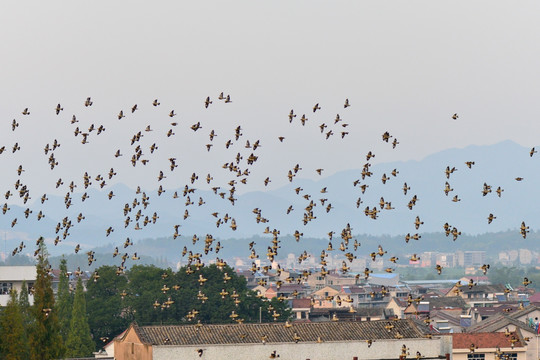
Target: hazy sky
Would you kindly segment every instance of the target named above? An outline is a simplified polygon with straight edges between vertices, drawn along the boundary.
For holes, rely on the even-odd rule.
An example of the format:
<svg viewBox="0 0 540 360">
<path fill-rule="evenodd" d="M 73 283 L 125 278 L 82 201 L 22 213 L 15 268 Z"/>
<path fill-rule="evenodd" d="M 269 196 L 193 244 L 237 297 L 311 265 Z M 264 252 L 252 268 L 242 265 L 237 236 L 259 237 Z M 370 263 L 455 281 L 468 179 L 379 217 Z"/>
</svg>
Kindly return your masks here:
<svg viewBox="0 0 540 360">
<path fill-rule="evenodd" d="M 252 151 L 243 147 L 246 140 L 261 140 L 262 147 L 257 151 L 262 163 L 254 167 L 255 177 L 244 189 L 260 189 L 265 176 L 272 176 L 271 188 L 287 183 L 286 171 L 299 162 L 305 170 L 301 177 L 317 177 L 313 169 L 324 168 L 327 175 L 348 168 L 361 168 L 368 150 L 377 154 L 375 162 L 418 159 L 443 149 L 478 144 L 492 144 L 509 138 L 527 147 L 536 145 L 540 126 L 540 69 L 537 62 L 540 54 L 540 4 L 536 1 L 444 1 L 275 1 L 269 2 L 247 1 L 158 2 L 138 1 L 11 1 L 0 4 L 1 47 L 0 68 L 0 144 L 8 148 L 0 158 L 7 175 L 1 180 L 2 190 L 18 179 L 14 169 L 21 163 L 26 170 L 25 181 L 38 191 L 53 191 L 57 177 L 81 181 L 83 172 L 104 173 L 114 166 L 121 175 L 113 181 L 155 188 L 157 172 L 168 166 L 168 156 L 178 158 L 179 175 L 161 182 L 166 188 L 184 184 L 194 170 L 203 176 L 208 172 L 217 173 L 223 163 L 232 161 L 239 150 L 246 156 Z M 129 145 L 132 135 L 150 125 L 155 129 L 140 141 L 151 164 L 134 168 L 129 163 L 133 147 Z M 83 146 L 73 132 L 78 125 L 84 132 L 91 123 L 108 129 L 101 135 L 90 134 L 89 143 Z M 54 153 L 60 165 L 51 172 L 42 148 L 56 138 L 63 145 Z M 227 152 L 224 145 L 240 124 L 244 136 Z M 380 140 L 382 132 L 388 131 L 401 142 L 395 150 Z M 324 121 L 335 133 L 327 142 L 317 127 Z M 205 148 L 211 128 L 218 134 L 209 153 Z M 350 125 L 345 130 L 332 122 L 337 113 Z M 230 95 L 233 102 L 227 105 L 216 99 L 220 91 Z M 156 141 L 160 154 L 151 157 L 147 147 Z M 178 122 L 174 137 L 166 138 L 172 120 Z M 202 104 L 207 95 L 215 102 L 206 110 Z M 12 155 L 10 148 L 18 140 L 22 150 Z M 292 108 L 298 115 L 290 125 L 287 116 Z M 65 108 L 58 117 L 53 111 L 58 102 Z M 309 120 L 304 128 L 298 120 L 304 112 Z M 189 127 L 199 121 L 203 128 L 195 133 Z M 94 105 L 85 109 L 84 100 L 91 95 Z M 15 132 L 10 131 L 13 118 L 21 124 Z M 141 109 L 132 115 L 129 108 L 136 102 Z M 125 156 L 116 160 L 112 155 L 119 148 Z M 74 113 L 81 122 L 72 125 L 69 121 Z M 343 109 L 344 98 L 349 98 L 352 107 Z M 162 103 L 158 108 L 150 105 L 156 97 Z M 127 114 L 123 120 L 116 119 L 120 109 Z M 167 115 L 173 108 L 178 115 L 171 120 Z M 312 108 L 318 102 L 322 109 L 314 114 Z M 27 106 L 32 114 L 24 116 L 20 113 Z M 350 132 L 342 141 L 338 132 Z M 276 137 L 286 136 L 282 145 Z M 450 116 L 460 114 L 455 122 Z"/>
</svg>

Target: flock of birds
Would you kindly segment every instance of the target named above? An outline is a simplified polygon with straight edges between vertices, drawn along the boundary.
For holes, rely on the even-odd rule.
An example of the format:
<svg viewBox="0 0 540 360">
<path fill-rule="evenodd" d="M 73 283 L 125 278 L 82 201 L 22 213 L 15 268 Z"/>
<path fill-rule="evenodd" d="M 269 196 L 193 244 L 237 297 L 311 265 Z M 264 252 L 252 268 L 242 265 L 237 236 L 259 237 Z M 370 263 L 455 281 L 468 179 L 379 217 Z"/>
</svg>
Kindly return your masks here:
<svg viewBox="0 0 540 360">
<path fill-rule="evenodd" d="M 213 151 L 226 152 L 235 144 L 243 144 L 245 150 L 232 155 L 231 160 L 223 164 L 221 171 L 225 171 L 231 180 L 226 183 L 215 184 L 213 175 L 192 173 L 181 192 L 165 195 L 167 189 L 160 182 L 168 177 L 173 177 L 180 165 L 177 157 L 168 157 L 169 168 L 147 176 L 155 176 L 158 185 L 157 196 L 171 196 L 185 203 L 185 210 L 171 230 L 170 236 L 175 239 L 188 235 L 182 233 L 181 228 L 184 222 L 189 221 L 190 207 L 202 207 L 207 201 L 197 194 L 198 185 L 211 186 L 214 196 L 234 206 L 237 201 L 237 189 L 248 182 L 254 164 L 260 161 L 258 149 L 266 145 L 260 139 L 246 138 L 241 125 L 232 126 L 229 135 L 207 128 L 206 124 L 199 121 L 189 126 L 186 132 L 208 131 L 208 141 L 204 146 L 207 152 Z M 162 131 L 162 138 L 169 138 L 185 134 L 175 119 L 178 114 L 173 109 L 168 113 L 169 125 L 166 131 L 155 129 L 151 123 L 137 130 L 127 140 L 130 144 L 129 149 L 116 149 L 110 153 L 110 159 L 127 159 L 132 167 L 144 167 L 159 154 L 159 143 L 145 144 L 141 141 L 145 135 L 154 131 Z M 109 181 L 119 175 L 112 165 L 108 170 L 99 174 L 90 175 L 87 171 L 68 180 L 60 178 L 49 186 L 66 190 L 64 204 L 67 210 L 76 202 L 80 204 L 89 199 L 88 188 L 92 186 L 107 189 Z M 117 210 L 123 213 L 124 224 L 110 224 L 105 231 L 104 237 L 109 237 L 118 226 L 140 230 L 159 221 L 160 217 L 157 211 L 145 213 L 152 200 L 140 186 L 134 191 L 135 199 Z M 353 236 L 353 229 L 348 223 L 340 232 L 328 231 L 329 245 L 321 251 L 318 274 L 324 277 L 329 272 L 327 259 L 331 251 L 337 250 L 342 252 L 343 260 L 339 269 L 343 273 L 350 272 L 350 263 L 356 258 L 360 244 Z M 190 235 L 192 245 L 203 243 L 203 252 L 198 252 L 186 242 L 181 257 L 187 256 L 189 272 L 194 273 L 204 266 L 204 257 L 215 256 L 217 266 L 224 267 L 227 263 L 218 256 L 222 243 L 209 233 L 204 236 Z M 301 187 L 295 187 L 293 196 L 300 196 L 305 202 L 302 219 L 304 227 L 317 218 L 316 208 L 320 206 L 323 213 L 332 211 L 333 206 L 324 195 L 332 190 L 324 186 L 318 194 L 304 192 Z M 6 203 L 1 206 L 3 216 L 10 216 L 10 203 L 21 202 L 24 206 L 34 195 L 24 179 L 26 168 L 24 164 L 19 164 L 15 170 L 18 177 L 14 185 L 4 192 Z M 272 270 L 270 266 L 258 266 L 255 260 L 265 257 L 272 263 L 281 249 L 280 230 L 265 225 L 264 234 L 271 235 L 266 254 L 257 254 L 254 242 L 250 243 L 248 251 L 252 272 Z M 85 220 L 85 214 L 81 212 L 75 217 L 65 216 L 51 231 L 38 239 L 36 245 L 48 239 L 53 239 L 54 246 L 69 238 L 72 227 Z M 74 137 L 84 146 L 107 132 L 106 124 L 92 124 L 87 128 L 82 125 L 76 115 L 72 115 L 69 121 Z M 327 140 L 334 136 L 340 140 L 349 135 L 348 124 L 342 115 L 338 114 L 332 119 L 327 119 L 317 125 L 323 140 Z M 371 170 L 371 160 L 377 155 L 372 151 L 368 151 L 365 156 L 366 161 L 352 186 L 363 194 L 370 188 L 367 179 L 376 176 Z M 118 275 L 123 275 L 127 267 L 126 261 L 141 259 L 136 252 L 130 253 L 121 251 L 135 245 L 129 237 L 116 246 L 111 256 L 123 259 L 117 270 Z M 308 114 L 297 114 L 293 108 L 284 117 L 291 124 L 299 124 L 303 127 L 317 121 L 317 111 L 322 110 L 318 102 Z M 56 139 L 42 146 L 49 166 L 52 172 L 60 165 L 55 153 L 63 144 Z M 364 215 L 372 219 L 377 219 L 381 213 L 394 209 L 391 202 L 381 197 L 379 203 L 374 206 L 366 206 L 363 210 Z M 233 214 L 223 214 L 210 210 L 216 227 L 227 226 L 235 232 L 239 225 Z M 448 197 L 454 190 L 450 184 L 452 175 L 458 168 L 447 166 L 444 172 L 447 180 L 442 190 Z M 16 133 L 19 127 L 32 114 L 28 107 L 21 112 L 22 118 L 11 121 L 9 130 Z M 381 141 L 393 150 L 401 144 L 395 136 L 386 131 L 381 136 Z M 413 224 L 417 232 L 406 234 L 404 241 L 418 240 L 422 237 L 418 231 L 424 223 L 417 215 Z M 22 145 L 17 141 L 12 146 L 0 144 L 0 154 L 7 153 L 16 156 Z M 299 163 L 283 174 L 291 184 L 303 169 Z M 455 242 L 462 232 L 455 226 L 445 223 L 442 228 Z M 270 220 L 262 214 L 264 209 L 257 207 L 252 210 L 256 224 L 267 224 Z M 134 104 L 128 111 L 120 110 L 116 116 L 119 122 L 139 111 L 139 104 Z M 485 197 L 493 191 L 501 198 L 504 189 L 484 183 L 482 193 Z M 366 250 L 373 261 L 388 254 L 380 244 L 377 249 Z M 379 178 L 383 185 L 399 175 L 399 170 L 395 169 Z M 298 279 L 288 278 L 286 282 L 302 282 L 312 275 L 310 271 L 305 271 Z M 220 93 L 216 100 L 225 104 L 233 103 L 231 96 Z M 414 193 L 406 206 L 413 211 L 419 197 Z M 529 231 L 529 227 L 522 221 L 519 234 L 525 239 Z M 60 103 L 50 109 L 59 117 L 65 109 Z M 208 96 L 201 104 L 206 110 L 216 102 Z M 25 224 L 16 217 L 11 220 L 11 227 L 17 229 Z M 27 242 L 23 241 L 13 250 L 12 255 L 23 252 Z M 88 250 L 87 254 L 89 266 L 96 261 L 94 250 Z M 297 259 L 300 264 L 312 255 L 304 250 Z M 279 135 L 271 146 L 278 146 L 288 138 Z M 405 181 L 402 188 L 405 197 L 413 190 Z M 48 201 L 47 193 L 38 196 L 38 206 Z M 36 211 L 27 206 L 23 217 L 28 218 Z M 86 109 L 93 106 L 93 99 L 89 97 L 83 102 Z M 38 221 L 49 215 L 40 210 L 35 215 Z M 345 113 L 352 104 L 346 98 L 342 106 Z M 367 266 L 363 272 L 364 278 L 368 278 L 373 271 Z M 491 224 L 497 217 L 491 212 L 487 217 L 487 223 Z M 293 235 L 297 242 L 304 235 L 299 229 Z M 162 105 L 156 98 L 148 106 L 156 108 Z M 272 180 L 268 175 L 260 186 L 267 187 Z M 355 200 L 356 208 L 363 206 L 362 196 Z M 475 161 L 468 161 L 464 164 L 469 170 L 475 165 Z M 109 201 L 116 195 L 111 189 L 106 195 Z M 311 169 L 321 177 L 324 168 Z M 439 274 L 444 270 L 440 264 L 433 269 Z M 414 253 L 409 259 L 416 262 L 421 258 Z M 291 204 L 285 211 L 289 214 L 296 210 Z M 395 264 L 399 258 L 390 255 L 389 261 Z M 484 264 L 481 269 L 485 274 L 489 268 L 489 264 Z M 457 194 L 450 199 L 455 202 L 462 201 Z M 73 250 L 77 253 L 83 248 L 78 243 Z M 100 278 L 96 270 L 93 275 L 94 282 Z M 528 155 L 532 157 L 537 152 L 533 147 Z M 230 319 L 241 322 L 233 312 Z M 385 271 L 391 273 L 396 269 L 388 266 Z M 526 277 L 522 284 L 526 286 L 531 283 Z M 460 116 L 455 114 L 451 118 L 456 121 Z M 522 177 L 515 177 L 516 182 L 523 181 Z M 75 189 L 84 191 L 81 196 Z M 52 219 L 60 214 L 50 214 Z M 201 289 L 205 280 L 200 279 Z M 224 141 L 217 142 L 218 137 Z M 278 274 L 282 269 L 278 266 Z"/>
</svg>

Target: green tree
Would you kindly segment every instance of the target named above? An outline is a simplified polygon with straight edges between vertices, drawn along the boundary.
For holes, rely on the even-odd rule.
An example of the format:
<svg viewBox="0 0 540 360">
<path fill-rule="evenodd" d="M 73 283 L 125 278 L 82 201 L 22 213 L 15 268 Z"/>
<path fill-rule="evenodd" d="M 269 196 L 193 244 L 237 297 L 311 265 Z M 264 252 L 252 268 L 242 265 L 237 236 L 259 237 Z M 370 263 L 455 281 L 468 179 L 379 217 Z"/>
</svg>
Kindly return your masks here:
<svg viewBox="0 0 540 360">
<path fill-rule="evenodd" d="M 86 302 L 81 278 L 79 277 L 77 282 L 73 304 L 73 308 L 71 316 L 70 328 L 66 344 L 66 356 L 73 357 L 78 357 L 91 356 L 93 351 L 95 350 L 95 345 L 92 339 L 88 322 L 88 317 L 86 311 Z"/>
<path fill-rule="evenodd" d="M 519 287 L 523 281 L 524 273 L 523 269 L 520 269 L 516 267 L 494 266 L 493 268 L 489 270 L 487 275 L 489 279 L 492 284 L 509 284 L 514 287 Z"/>
<path fill-rule="evenodd" d="M 29 350 L 23 322 L 23 317 L 20 310 L 16 290 L 11 290 L 10 299 L 2 313 L 0 319 L 0 352 L 2 359 L 11 360 L 22 360 L 28 358 Z"/>
<path fill-rule="evenodd" d="M 136 321 L 142 324 L 161 324 L 166 323 L 170 315 L 176 312 L 176 307 L 174 303 L 167 308 L 159 306 L 153 307 L 154 302 L 161 304 L 169 298 L 167 297 L 176 292 L 171 288 L 176 284 L 174 280 L 172 271 L 159 268 L 153 265 L 148 266 L 140 265 L 136 265 L 131 268 L 127 275 L 129 280 L 128 296 L 126 297 L 125 302 L 131 310 Z M 163 285 L 172 290 L 166 291 L 162 290 Z"/>
<path fill-rule="evenodd" d="M 93 338 L 101 344 L 111 339 L 125 330 L 131 321 L 126 306 L 121 294 L 125 290 L 127 290 L 127 278 L 123 275 L 116 275 L 116 267 L 112 266 L 101 266 L 95 271 L 99 274 L 99 278 L 94 277 L 87 282 L 86 300 L 87 312 L 91 315 L 88 320 L 90 328 Z"/>
<path fill-rule="evenodd" d="M 34 320 L 31 306 L 29 300 L 29 296 L 28 285 L 25 280 L 22 283 L 22 288 L 18 298 L 19 306 L 23 320 L 23 324 L 25 328 L 25 332 L 28 339 L 28 330 L 31 326 Z"/>
<path fill-rule="evenodd" d="M 237 275 L 233 269 L 227 266 L 221 269 L 214 265 L 209 265 L 196 270 L 195 266 L 181 268 L 177 273 L 152 266 L 135 266 L 128 272 L 129 284 L 129 294 L 126 299 L 136 321 L 141 324 L 175 324 L 201 321 L 203 323 L 230 323 L 234 320 L 230 316 L 233 312 L 238 315 L 237 320 L 242 319 L 246 322 L 257 322 L 261 313 L 263 322 L 273 321 L 272 315 L 275 311 L 280 314 L 276 321 L 286 321 L 290 315 L 287 302 L 281 302 L 276 299 L 269 302 L 257 297 L 255 293 L 248 290 L 245 278 Z M 193 318 L 186 316 L 194 310 L 199 313 Z M 225 272 L 231 278 L 224 281 Z M 207 281 L 200 282 L 201 277 Z"/>
<path fill-rule="evenodd" d="M 52 280 L 49 271 L 48 254 L 43 242 L 41 242 L 38 255 L 37 272 L 37 276 L 34 288 L 34 299 L 33 312 L 35 320 L 31 327 L 29 339 L 30 349 L 30 359 L 35 360 L 47 360 L 59 358 L 63 355 L 63 345 L 59 327 L 58 316 L 54 307 L 55 303 L 52 287 Z"/>
<path fill-rule="evenodd" d="M 63 339 L 63 342 L 66 343 L 70 329 L 70 323 L 72 310 L 73 300 L 71 294 L 69 290 L 69 275 L 67 269 L 67 261 L 64 257 L 60 261 L 60 276 L 57 294 L 57 300 L 56 307 L 59 320 L 60 329 L 60 333 Z"/>
</svg>

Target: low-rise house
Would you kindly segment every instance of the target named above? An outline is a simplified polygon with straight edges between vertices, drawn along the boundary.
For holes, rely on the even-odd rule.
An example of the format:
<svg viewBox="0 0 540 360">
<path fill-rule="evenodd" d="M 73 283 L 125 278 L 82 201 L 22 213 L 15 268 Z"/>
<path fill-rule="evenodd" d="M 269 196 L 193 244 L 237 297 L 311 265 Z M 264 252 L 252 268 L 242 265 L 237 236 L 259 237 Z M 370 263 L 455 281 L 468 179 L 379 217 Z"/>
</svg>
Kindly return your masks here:
<svg viewBox="0 0 540 360">
<path fill-rule="evenodd" d="M 115 339 L 114 356 L 115 360 L 222 359 L 249 360 L 257 359 L 280 358 L 291 360 L 320 359 L 331 360 L 396 359 L 410 352 L 426 359 L 449 358 L 452 351 L 452 339 L 447 336 L 427 336 L 424 330 L 411 320 L 402 320 L 390 322 L 386 321 L 344 322 L 338 321 L 314 323 L 299 322 L 285 327 L 283 323 L 212 325 L 197 326 L 193 325 L 143 326 L 132 324 L 122 336 Z"/>
<path fill-rule="evenodd" d="M 410 295 L 412 295 L 412 290 L 408 285 L 400 284 L 399 285 L 393 286 L 388 286 L 387 288 L 389 293 L 391 297 L 402 298 L 406 298 Z"/>
<path fill-rule="evenodd" d="M 462 298 L 458 296 L 451 297 L 425 297 L 425 301 L 429 302 L 430 306 L 430 310 L 435 309 L 466 309 L 468 306 L 466 302 Z"/>
<path fill-rule="evenodd" d="M 355 321 L 371 321 L 382 320 L 387 319 L 391 317 L 389 312 L 383 307 L 358 307 L 354 316 Z"/>
<path fill-rule="evenodd" d="M 409 304 L 408 303 L 406 299 L 404 299 L 396 297 L 391 297 L 389 301 L 386 305 L 385 308 L 387 313 L 391 316 L 399 319 L 403 319 L 405 317 L 404 314 L 405 309 L 407 308 Z"/>
<path fill-rule="evenodd" d="M 341 288 L 340 286 L 325 286 L 325 287 L 321 289 L 316 291 L 311 294 L 314 299 L 320 302 L 319 306 L 323 306 L 322 300 L 323 301 L 327 301 L 325 302 L 331 305 L 329 306 L 333 306 L 332 303 L 334 297 L 338 295 L 339 295 Z"/>
<path fill-rule="evenodd" d="M 352 275 L 346 275 L 338 273 L 330 273 L 325 276 L 325 284 L 328 285 L 334 286 L 338 286 L 357 285 L 360 281 L 356 276 Z"/>
<path fill-rule="evenodd" d="M 443 289 L 449 288 L 455 285 L 458 280 L 448 279 L 436 279 L 434 280 L 411 280 L 403 281 L 403 283 L 407 285 L 411 288 L 412 292 L 421 295 L 423 295 L 429 292 L 437 291 L 439 289 Z"/>
<path fill-rule="evenodd" d="M 540 358 L 539 348 L 540 344 L 538 335 L 539 333 L 539 323 L 540 309 L 532 304 L 524 309 L 509 313 L 501 312 L 492 316 L 481 322 L 473 325 L 466 329 L 467 332 L 493 332 L 506 333 L 515 331 L 519 331 L 522 336 L 528 342 L 527 359 L 536 359 Z"/>
<path fill-rule="evenodd" d="M 469 313 L 472 317 L 472 323 L 476 324 L 487 319 L 492 316 L 501 313 L 507 313 L 513 311 L 515 312 L 518 309 L 519 305 L 505 305 L 507 304 L 499 306 L 481 307 L 474 307 L 469 309 Z"/>
<path fill-rule="evenodd" d="M 246 284 L 248 288 L 253 288 L 260 284 L 265 283 L 267 283 L 269 279 L 269 276 L 259 271 L 253 272 L 249 270 L 238 270 L 236 271 L 237 275 L 242 276 L 246 279 L 247 284 Z"/>
<path fill-rule="evenodd" d="M 345 297 L 349 297 L 353 300 L 351 304 L 354 307 L 364 307 L 385 306 L 390 300 L 390 296 L 389 291 L 381 286 L 366 285 L 364 286 L 352 285 L 350 286 L 342 286 L 340 290 L 340 296 Z"/>
<path fill-rule="evenodd" d="M 540 304 L 540 292 L 536 292 L 536 293 L 528 297 L 529 304 L 530 303 L 536 303 Z"/>
<path fill-rule="evenodd" d="M 293 315 L 293 319 L 298 320 L 310 320 L 311 304 L 311 299 L 307 298 L 303 298 L 301 299 L 294 299 L 290 300 L 290 307 Z"/>
<path fill-rule="evenodd" d="M 298 298 L 302 298 L 307 297 L 307 296 L 309 292 L 309 288 L 301 284 L 284 284 L 277 288 L 276 289 L 278 298 L 279 297 L 284 297 L 288 299 Z"/>
<path fill-rule="evenodd" d="M 350 307 L 342 306 L 344 307 L 313 307 L 310 312 L 310 322 L 318 322 L 341 321 L 361 321 L 356 316 L 356 311 Z"/>
<path fill-rule="evenodd" d="M 317 291 L 323 288 L 327 285 L 326 280 L 326 276 L 328 275 L 323 276 L 319 271 L 311 274 L 308 278 L 306 282 L 306 283 L 313 291 Z"/>
<path fill-rule="evenodd" d="M 459 333 L 463 332 L 463 329 L 461 319 L 461 311 L 453 310 L 432 310 L 430 313 L 431 327 L 435 330 L 440 333 Z"/>
<path fill-rule="evenodd" d="M 0 266 L 0 306 L 6 306 L 9 300 L 11 290 L 16 290 L 18 294 L 21 292 L 23 281 L 25 281 L 29 291 L 29 300 L 30 304 L 33 304 L 33 296 L 30 290 L 33 286 L 37 276 L 36 266 Z"/>
<path fill-rule="evenodd" d="M 474 333 L 452 333 L 453 354 L 452 358 L 455 360 L 465 360 L 502 359 L 527 360 L 527 346 L 520 333 L 517 331 L 509 334 L 488 332 Z"/>
<path fill-rule="evenodd" d="M 464 314 L 467 307 L 467 305 L 461 297 L 455 296 L 453 297 L 433 297 L 425 298 L 420 301 L 412 301 L 404 311 L 404 316 L 414 318 L 431 318 L 434 311 L 439 311 L 439 314 L 442 319 L 440 320 L 448 320 L 450 319 L 444 319 L 447 316 L 441 315 L 441 312 L 449 312 L 458 318 L 460 315 Z"/>
<path fill-rule="evenodd" d="M 487 285 L 481 285 L 467 286 L 467 284 L 461 284 L 461 286 L 456 283 L 448 293 L 447 296 L 459 296 L 472 307 L 490 306 L 501 301 L 508 301 L 508 290 L 503 284 Z"/>
<path fill-rule="evenodd" d="M 268 299 L 271 299 L 278 296 L 278 291 L 276 286 L 274 285 L 269 286 L 264 293 L 264 297 Z"/>
<path fill-rule="evenodd" d="M 534 305 L 530 305 L 514 312 L 509 313 L 509 316 L 517 320 L 530 324 L 534 323 L 538 324 L 540 317 L 540 306 Z"/>
</svg>

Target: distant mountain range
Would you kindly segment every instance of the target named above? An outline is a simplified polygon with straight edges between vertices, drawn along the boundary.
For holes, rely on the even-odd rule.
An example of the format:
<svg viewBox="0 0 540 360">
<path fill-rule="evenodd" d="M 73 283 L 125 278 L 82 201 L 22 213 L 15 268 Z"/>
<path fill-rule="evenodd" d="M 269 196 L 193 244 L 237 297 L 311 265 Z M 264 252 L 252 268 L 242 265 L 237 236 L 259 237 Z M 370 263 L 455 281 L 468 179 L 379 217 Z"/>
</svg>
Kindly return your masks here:
<svg viewBox="0 0 540 360">
<path fill-rule="evenodd" d="M 305 238 L 328 239 L 327 234 L 332 231 L 338 234 L 349 223 L 354 234 L 400 238 L 407 234 L 421 233 L 422 237 L 418 244 L 428 241 L 429 233 L 442 233 L 444 222 L 456 228 L 464 235 L 477 236 L 483 234 L 509 231 L 510 241 L 528 243 L 521 238 L 518 228 L 523 220 L 532 230 L 539 229 L 537 217 L 538 201 L 540 197 L 540 155 L 529 156 L 529 150 L 511 141 L 485 146 L 471 146 L 461 149 L 450 149 L 431 155 L 420 161 L 397 162 L 376 164 L 370 167 L 371 176 L 361 180 L 362 165 L 366 162 L 363 154 L 349 154 L 359 168 L 340 172 L 316 181 L 303 179 L 301 169 L 289 185 L 273 190 L 235 194 L 235 206 L 227 199 L 229 186 L 225 184 L 217 192 L 198 190 L 188 194 L 193 204 L 186 206 L 187 197 L 183 197 L 184 183 L 176 189 L 168 189 L 158 197 L 157 191 L 147 191 L 149 205 L 144 209 L 142 203 L 142 195 L 121 184 L 103 190 L 88 188 L 89 199 L 81 201 L 82 192 L 71 193 L 72 204 L 67 210 L 62 197 L 50 195 L 44 204 L 37 200 L 29 209 L 33 212 L 25 219 L 24 207 L 10 205 L 5 215 L 0 215 L 0 238 L 8 239 L 1 248 L 9 252 L 23 240 L 28 247 L 24 251 L 33 252 L 35 240 L 41 235 L 51 242 L 57 235 L 62 239 L 63 227 L 56 235 L 55 228 L 67 216 L 73 225 L 69 230 L 69 235 L 56 246 L 49 245 L 49 251 L 53 254 L 73 252 L 74 245 L 80 243 L 83 250 L 106 245 L 110 243 L 121 245 L 128 236 L 131 240 L 169 238 L 174 234 L 174 225 L 179 225 L 179 237 L 175 240 L 180 244 L 190 244 L 194 234 L 200 237 L 210 234 L 219 239 L 245 239 L 263 235 L 264 227 L 279 229 L 282 236 L 290 235 L 299 230 Z M 215 223 L 226 215 L 235 219 L 238 227 L 235 232 L 230 228 L 231 220 L 217 227 Z M 376 221 L 364 215 L 365 207 L 380 209 Z M 305 209 L 312 201 L 313 220 L 303 224 Z M 125 218 L 123 210 L 126 203 L 132 209 L 128 214 L 132 222 L 124 229 Z M 447 166 L 458 169 L 447 180 L 445 172 Z M 380 199 L 391 204 L 392 210 L 381 210 Z M 483 197 L 482 191 L 484 183 L 491 186 L 492 192 Z M 269 221 L 256 223 L 256 208 L 260 209 L 262 218 Z M 417 231 L 413 223 L 417 215 L 424 223 Z M 407 205 L 415 194 L 418 199 L 411 211 Z M 444 191 L 446 181 L 453 190 L 446 196 Z M 505 190 L 499 198 L 494 190 L 499 186 Z M 489 226 L 487 219 L 490 212 L 496 217 Z M 406 196 L 402 190 L 405 181 L 410 188 Z M 38 221 L 36 216 L 41 209 L 46 216 Z M 369 185 L 363 195 L 359 186 L 363 184 Z M 76 217 L 80 212 L 85 217 L 79 224 Z M 475 161 L 470 169 L 465 165 L 465 161 Z M 108 237 L 105 232 L 108 227 L 115 229 Z M 112 189 L 115 196 L 109 201 L 107 195 Z M 154 211 L 158 217 L 154 225 L 151 220 Z M 381 180 L 384 173 L 389 179 L 384 185 Z M 146 215 L 150 221 L 147 226 L 142 226 Z M 141 218 L 135 222 L 136 213 L 141 210 Z M 133 229 L 137 221 L 143 230 Z M 395 176 L 391 175 L 393 168 L 400 172 Z M 297 195 L 294 189 L 299 187 L 303 189 Z M 362 202 L 358 209 L 356 204 L 359 197 Z M 226 192 L 224 199 L 219 196 L 219 192 Z M 293 210 L 287 215 L 287 210 L 292 204 Z M 184 220 L 186 208 L 190 215 Z M 172 198 L 176 190 L 179 198 Z M 459 201 L 451 201 L 456 194 Z M 205 204 L 198 205 L 200 197 Z M 14 218 L 18 223 L 11 227 Z M 139 204 L 133 207 L 135 198 Z M 352 185 L 358 179 L 358 186 Z"/>
</svg>

